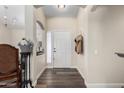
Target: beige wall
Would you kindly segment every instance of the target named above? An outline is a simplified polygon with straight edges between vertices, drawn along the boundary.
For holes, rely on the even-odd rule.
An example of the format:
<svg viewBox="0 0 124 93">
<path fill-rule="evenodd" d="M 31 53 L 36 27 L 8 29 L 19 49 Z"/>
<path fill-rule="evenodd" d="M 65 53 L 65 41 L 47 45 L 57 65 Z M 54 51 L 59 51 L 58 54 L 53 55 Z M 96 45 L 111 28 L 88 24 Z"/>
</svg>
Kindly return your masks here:
<svg viewBox="0 0 124 93">
<path fill-rule="evenodd" d="M 46 19 L 43 11 L 42 8 L 37 8 L 39 9 L 34 9 L 34 14 L 35 20 L 34 21 L 35 23 L 37 19 L 38 20 L 42 23 L 45 28 L 42 40 L 43 44 L 42 42 L 43 46 L 43 49 L 44 47 L 45 53 L 42 55 L 36 56 L 36 48 L 35 50 L 35 54 L 34 52 L 35 57 L 34 68 L 34 78 L 35 76 L 34 80 L 35 84 L 37 80 L 46 66 Z M 36 36 L 34 36 L 35 38 L 35 42 L 37 42 L 36 37 Z M 34 32 L 35 30 L 35 35 L 36 35 L 36 27 L 35 29 Z M 34 23 L 35 28 L 36 26 L 36 24 Z"/>
<path fill-rule="evenodd" d="M 124 74 L 123 76 L 124 68 L 123 69 L 124 62 L 123 64 L 124 59 L 123 58 L 119 58 L 116 54 L 115 56 L 115 52 L 119 52 L 123 53 L 124 51 L 123 46 L 124 48 L 123 38 L 124 40 L 124 30 L 123 32 L 124 26 L 123 27 L 124 21 L 124 14 L 123 9 L 124 11 L 124 6 L 98 6 L 93 12 L 92 10 L 94 6 L 87 6 L 85 9 L 81 8 L 80 7 L 79 13 L 77 17 L 78 21 L 78 34 L 82 34 L 84 38 L 84 54 L 82 55 L 77 55 L 77 67 L 80 72 L 85 79 L 85 80 L 87 87 L 122 87 L 120 86 L 124 85 L 124 80 L 123 82 Z"/>
<path fill-rule="evenodd" d="M 16 47 L 17 48 L 19 48 L 18 44 L 22 39 L 23 38 L 25 37 L 25 29 L 12 29 L 11 32 L 11 41 L 12 45 Z"/>
<path fill-rule="evenodd" d="M 76 61 L 77 64 L 76 65 L 81 74 L 85 80 L 86 82 L 87 78 L 87 70 L 88 56 L 88 10 L 86 9 L 80 8 L 79 11 L 77 18 L 78 24 L 78 28 L 77 35 L 81 34 L 83 37 L 83 51 L 84 49 L 83 54 L 76 54 L 77 59 L 76 57 L 77 60 Z"/>
<path fill-rule="evenodd" d="M 50 17 L 52 18 L 48 18 L 47 23 L 47 30 L 50 31 L 48 30 L 53 30 L 60 29 L 61 30 L 62 29 L 74 31 L 77 30 L 77 22 L 76 18 L 70 17 Z"/>
<path fill-rule="evenodd" d="M 76 66 L 76 55 L 75 57 L 76 54 L 74 50 L 74 46 L 75 44 L 74 39 L 76 36 L 77 31 L 76 33 L 77 29 L 78 31 L 77 26 L 77 19 L 72 17 L 51 17 L 53 18 L 48 18 L 47 21 L 47 31 L 69 31 L 71 33 L 71 37 L 72 51 L 72 60 L 71 58 L 72 61 L 71 66 L 74 67 Z"/>
<path fill-rule="evenodd" d="M 99 85 L 96 87 L 120 87 L 124 82 L 124 73 L 123 75 L 124 69 L 124 59 L 119 57 L 115 55 L 115 52 L 124 52 L 124 45 L 123 41 L 124 37 L 124 14 L 123 9 L 124 11 L 124 6 L 99 6 L 96 11 L 92 12 L 89 12 L 88 17 L 88 42 L 89 46 L 88 67 L 88 78 L 87 82 L 92 85 L 97 84 L 95 85 Z"/>
<path fill-rule="evenodd" d="M 7 29 L 1 22 L 0 24 L 0 44 L 11 44 L 11 30 Z"/>
</svg>

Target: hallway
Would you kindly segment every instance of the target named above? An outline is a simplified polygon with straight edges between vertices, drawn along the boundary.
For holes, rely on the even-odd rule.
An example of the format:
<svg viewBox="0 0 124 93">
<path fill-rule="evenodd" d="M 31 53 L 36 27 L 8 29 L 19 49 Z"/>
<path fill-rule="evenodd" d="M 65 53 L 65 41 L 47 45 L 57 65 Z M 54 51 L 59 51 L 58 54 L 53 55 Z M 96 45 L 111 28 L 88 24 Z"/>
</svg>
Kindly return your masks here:
<svg viewBox="0 0 124 93">
<path fill-rule="evenodd" d="M 84 80 L 81 76 L 77 70 L 78 69 L 70 68 L 57 68 L 51 69 L 53 68 L 49 68 L 45 69 L 45 70 L 38 80 L 38 82 L 36 86 L 36 88 L 86 88 L 85 83 L 84 85 Z"/>
<path fill-rule="evenodd" d="M 0 50 L 0 87 L 10 87 L 13 83 L 11 78 L 7 81 L 5 77 L 8 77 L 8 73 L 12 72 L 11 74 L 15 76 L 15 71 L 18 76 L 14 77 L 14 81 L 16 81 L 16 86 L 11 87 L 21 87 L 26 88 L 30 87 L 43 88 L 96 88 L 100 87 L 101 88 L 119 88 L 124 87 L 124 58 L 120 58 L 124 56 L 124 10 L 124 5 L 119 6 L 113 5 L 112 6 L 108 5 L 29 5 L 31 6 L 23 5 L 19 6 L 11 5 L 13 6 L 5 5 L 0 5 L 0 46 L 2 47 Z M 18 51 L 13 54 L 8 51 L 10 47 L 14 48 L 11 50 Z M 22 54 L 27 54 L 23 58 Z M 17 70 L 14 69 L 16 65 Z M 6 45 L 9 47 L 4 46 L 2 45 Z"/>
</svg>

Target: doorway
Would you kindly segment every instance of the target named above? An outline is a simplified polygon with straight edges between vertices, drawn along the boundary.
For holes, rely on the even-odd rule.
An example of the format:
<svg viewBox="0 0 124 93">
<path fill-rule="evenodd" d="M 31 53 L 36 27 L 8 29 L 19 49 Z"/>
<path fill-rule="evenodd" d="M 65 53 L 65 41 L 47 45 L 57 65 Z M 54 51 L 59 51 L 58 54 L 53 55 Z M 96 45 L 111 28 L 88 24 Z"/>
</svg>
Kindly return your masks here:
<svg viewBox="0 0 124 93">
<path fill-rule="evenodd" d="M 71 36 L 70 32 L 64 31 L 56 31 L 52 32 L 48 32 L 47 35 L 47 61 L 48 65 L 52 67 L 53 68 L 70 68 L 71 64 Z"/>
</svg>

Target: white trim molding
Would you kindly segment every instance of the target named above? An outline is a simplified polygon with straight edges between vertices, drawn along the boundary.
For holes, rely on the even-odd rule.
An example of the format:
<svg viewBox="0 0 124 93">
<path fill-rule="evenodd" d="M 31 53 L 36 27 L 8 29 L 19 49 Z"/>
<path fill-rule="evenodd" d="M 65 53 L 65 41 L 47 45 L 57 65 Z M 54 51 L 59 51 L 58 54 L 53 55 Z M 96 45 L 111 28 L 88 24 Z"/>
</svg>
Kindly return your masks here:
<svg viewBox="0 0 124 93">
<path fill-rule="evenodd" d="M 76 67 L 76 68 L 80 74 L 81 76 L 84 80 L 84 82 L 87 88 L 87 82 L 85 81 L 87 81 L 86 77 L 82 71 L 81 71 L 79 67 Z"/>
<path fill-rule="evenodd" d="M 124 87 L 124 83 L 86 83 L 87 88 L 120 88 Z"/>
<path fill-rule="evenodd" d="M 78 71 L 84 79 L 85 84 L 87 88 L 120 88 L 124 87 L 124 83 L 88 83 L 85 75 L 83 74 L 85 73 L 81 73 L 83 72 L 79 69 L 81 68 L 76 67 Z"/>
<path fill-rule="evenodd" d="M 41 75 L 47 67 L 44 67 L 41 71 L 37 76 L 36 80 L 34 81 L 32 85 L 35 87 L 37 83 L 37 81 Z"/>
</svg>

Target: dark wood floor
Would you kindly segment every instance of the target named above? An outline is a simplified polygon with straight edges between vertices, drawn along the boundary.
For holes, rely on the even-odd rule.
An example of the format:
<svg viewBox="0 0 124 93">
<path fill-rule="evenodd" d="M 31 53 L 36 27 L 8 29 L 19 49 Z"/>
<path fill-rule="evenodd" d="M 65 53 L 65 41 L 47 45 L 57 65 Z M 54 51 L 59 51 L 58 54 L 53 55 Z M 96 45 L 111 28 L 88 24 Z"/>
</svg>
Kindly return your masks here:
<svg viewBox="0 0 124 93">
<path fill-rule="evenodd" d="M 84 85 L 84 80 L 81 76 L 77 70 L 78 69 L 70 68 L 53 68 L 55 69 L 50 68 L 49 69 L 45 69 L 45 70 L 38 80 L 38 82 L 36 86 L 36 88 L 86 88 L 85 83 Z"/>
</svg>

